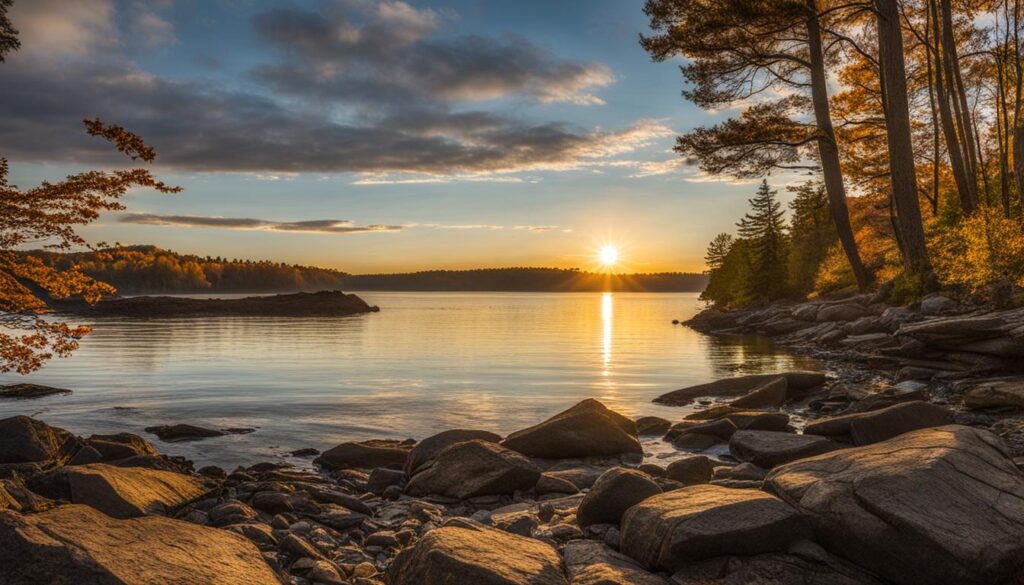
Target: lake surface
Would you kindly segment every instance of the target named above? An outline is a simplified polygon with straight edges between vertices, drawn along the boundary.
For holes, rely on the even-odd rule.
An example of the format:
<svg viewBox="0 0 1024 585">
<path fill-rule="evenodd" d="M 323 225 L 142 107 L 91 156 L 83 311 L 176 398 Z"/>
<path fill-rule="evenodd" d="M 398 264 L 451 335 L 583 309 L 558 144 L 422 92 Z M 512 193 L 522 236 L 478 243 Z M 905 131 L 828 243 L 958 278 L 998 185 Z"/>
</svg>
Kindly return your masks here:
<svg viewBox="0 0 1024 585">
<path fill-rule="evenodd" d="M 504 434 L 536 423 L 590 396 L 629 416 L 656 415 L 678 421 L 687 410 L 651 404 L 653 397 L 681 387 L 742 374 L 817 367 L 812 361 L 785 353 L 762 340 L 724 340 L 705 336 L 670 321 L 688 318 L 701 308 L 696 294 L 598 293 L 448 293 L 366 292 L 359 295 L 382 308 L 379 313 L 337 318 L 260 318 L 249 317 L 143 320 L 105 319 L 92 322 L 94 329 L 71 358 L 54 360 L 41 371 L 27 377 L 0 374 L 0 384 L 25 381 L 73 389 L 72 395 L 0 403 L 0 418 L 25 413 L 82 435 L 128 431 L 148 437 L 163 453 L 189 456 L 199 465 L 214 464 L 228 467 L 281 457 L 300 447 L 326 449 L 344 440 L 382 437 L 419 439 L 449 428 L 481 428 Z M 257 432 L 186 443 L 165 444 L 142 430 L 147 426 L 178 422 L 218 428 L 255 427 Z"/>
</svg>

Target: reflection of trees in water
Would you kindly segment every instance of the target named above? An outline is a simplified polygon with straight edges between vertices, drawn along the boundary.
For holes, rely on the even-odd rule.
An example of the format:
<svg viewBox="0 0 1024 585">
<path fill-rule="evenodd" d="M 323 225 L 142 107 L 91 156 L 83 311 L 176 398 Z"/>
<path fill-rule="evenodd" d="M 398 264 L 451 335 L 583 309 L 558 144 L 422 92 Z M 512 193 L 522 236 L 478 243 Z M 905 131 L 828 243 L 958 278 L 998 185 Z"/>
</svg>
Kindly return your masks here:
<svg viewBox="0 0 1024 585">
<path fill-rule="evenodd" d="M 796 355 L 774 344 L 768 338 L 760 336 L 708 336 L 708 352 L 709 362 L 716 377 L 729 377 L 739 374 L 751 374 L 771 372 L 787 369 L 820 369 L 820 365 L 812 358 Z"/>
<path fill-rule="evenodd" d="M 359 346 L 366 320 L 357 315 L 336 318 L 236 317 L 142 320 L 130 319 L 99 319 L 93 324 L 94 330 L 82 345 L 92 359 L 97 359 L 122 372 L 152 372 L 162 369 L 168 362 L 217 357 L 229 357 L 243 360 L 268 358 L 278 360 L 289 356 L 313 359 L 340 356 Z"/>
</svg>

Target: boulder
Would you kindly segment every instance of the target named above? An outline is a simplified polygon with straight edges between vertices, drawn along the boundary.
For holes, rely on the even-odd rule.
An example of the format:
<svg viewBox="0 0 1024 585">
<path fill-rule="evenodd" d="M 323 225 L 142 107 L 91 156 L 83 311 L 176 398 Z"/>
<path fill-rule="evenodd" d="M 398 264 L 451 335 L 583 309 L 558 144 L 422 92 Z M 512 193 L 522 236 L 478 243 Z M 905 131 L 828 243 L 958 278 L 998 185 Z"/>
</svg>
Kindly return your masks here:
<svg viewBox="0 0 1024 585">
<path fill-rule="evenodd" d="M 442 450 L 455 443 L 473 440 L 480 440 L 497 443 L 501 440 L 500 436 L 487 431 L 477 430 L 452 429 L 441 432 L 425 439 L 414 446 L 408 454 L 404 467 L 405 473 L 411 475 L 419 468 L 433 460 Z"/>
<path fill-rule="evenodd" d="M 415 545 L 400 552 L 388 568 L 385 578 L 386 585 L 452 585 L 458 583 L 478 585 L 568 585 L 562 569 L 562 561 L 555 549 L 540 541 L 515 535 L 464 520 L 455 520 L 428 532 Z"/>
<path fill-rule="evenodd" d="M 277 585 L 279 581 L 253 544 L 242 537 L 227 531 L 161 517 L 148 517 L 124 520 L 115 519 L 87 506 L 68 505 L 37 514 L 25 515 L 0 510 L 0 564 L 3 582 L 8 585 L 33 585 L 41 583 L 95 585 L 151 585 L 171 583 L 225 585 Z"/>
<path fill-rule="evenodd" d="M 59 428 L 50 426 L 42 422 L 26 416 L 19 415 L 0 420 L 0 464 L 35 463 L 50 463 L 63 464 L 71 455 L 68 448 L 74 439 L 71 433 Z"/>
<path fill-rule="evenodd" d="M 676 571 L 693 562 L 728 555 L 753 555 L 786 550 L 790 545 L 811 535 L 806 523 L 791 506 L 771 495 L 757 490 L 740 490 L 710 485 L 700 485 L 681 488 L 651 497 L 632 507 L 625 514 L 622 522 L 621 551 L 650 569 Z"/>
<path fill-rule="evenodd" d="M 970 387 L 965 393 L 963 399 L 964 406 L 969 409 L 1006 408 L 1020 409 L 1024 408 L 1024 378 L 1011 378 L 986 381 Z"/>
<path fill-rule="evenodd" d="M 879 581 L 856 567 L 828 553 L 810 541 L 802 541 L 795 544 L 785 553 L 769 553 L 751 556 L 725 556 L 689 564 L 672 575 L 672 583 L 679 585 L 883 585 Z"/>
<path fill-rule="evenodd" d="M 496 443 L 477 439 L 453 444 L 440 452 L 434 461 L 423 468 L 410 479 L 405 491 L 411 495 L 440 495 L 462 499 L 494 494 L 510 494 L 517 490 L 528 490 L 534 487 L 540 476 L 540 470 L 525 457 Z"/>
<path fill-rule="evenodd" d="M 662 435 L 667 432 L 671 425 L 670 420 L 655 416 L 645 416 L 639 418 L 635 421 L 637 428 L 638 435 L 642 436 L 647 435 Z"/>
<path fill-rule="evenodd" d="M 366 483 L 366 490 L 374 494 L 379 495 L 383 494 L 388 487 L 395 486 L 401 486 L 405 480 L 406 476 L 404 471 L 385 468 L 375 468 L 370 474 Z"/>
<path fill-rule="evenodd" d="M 206 438 L 223 436 L 228 433 L 219 430 L 200 427 L 188 424 L 174 424 L 172 425 L 163 425 L 146 427 L 145 431 L 155 435 L 162 440 L 168 442 L 174 442 L 196 440 Z"/>
<path fill-rule="evenodd" d="M 820 323 L 825 322 L 851 322 L 871 314 L 869 310 L 858 304 L 835 304 L 822 307 L 816 314 L 816 321 Z"/>
<path fill-rule="evenodd" d="M 724 466 L 714 468 L 714 479 L 719 480 L 758 481 L 762 481 L 766 475 L 767 471 L 751 463 L 741 463 L 732 467 Z"/>
<path fill-rule="evenodd" d="M 577 522 L 583 528 L 595 524 L 618 524 L 626 510 L 646 499 L 662 492 L 661 487 L 647 475 L 639 471 L 620 467 L 611 469 L 601 475 L 579 505 L 577 513 Z"/>
<path fill-rule="evenodd" d="M 239 501 L 229 501 L 218 505 L 209 510 L 208 515 L 210 520 L 214 526 L 221 527 L 228 525 L 235 524 L 251 523 L 257 520 L 258 516 L 257 512 L 247 505 Z"/>
<path fill-rule="evenodd" d="M 769 469 L 781 464 L 839 449 L 842 445 L 825 437 L 781 432 L 744 430 L 735 432 L 729 444 L 730 452 L 736 459 Z"/>
<path fill-rule="evenodd" d="M 93 435 L 86 440 L 86 444 L 99 452 L 102 457 L 102 461 L 113 461 L 138 456 L 157 456 L 158 452 L 149 442 L 140 436 L 129 433 L 120 433 L 111 435 Z"/>
<path fill-rule="evenodd" d="M 567 494 L 575 494 L 580 491 L 572 482 L 566 479 L 546 473 L 541 474 L 535 485 L 534 489 L 537 495 L 542 495 L 554 493 Z"/>
<path fill-rule="evenodd" d="M 153 514 L 161 514 L 168 508 L 182 504 L 203 495 L 207 490 L 198 478 L 168 471 L 139 468 L 124 468 L 98 463 L 89 465 L 65 467 L 50 473 L 59 477 L 59 481 L 66 482 L 69 501 L 78 504 L 85 504 L 115 518 L 125 519 Z"/>
<path fill-rule="evenodd" d="M 788 388 L 786 377 L 780 377 L 771 380 L 763 385 L 756 388 L 749 393 L 729 403 L 730 406 L 749 409 L 772 408 L 778 408 L 786 401 Z"/>
<path fill-rule="evenodd" d="M 672 426 L 665 435 L 665 439 L 670 440 L 674 440 L 684 435 L 690 434 L 707 435 L 714 437 L 723 441 L 727 441 L 737 429 L 736 425 L 730 420 L 725 418 L 715 420 L 706 422 L 684 421 Z"/>
<path fill-rule="evenodd" d="M 877 410 L 840 416 L 814 421 L 805 426 L 803 434 L 831 437 L 851 442 L 856 445 L 865 445 L 886 440 L 907 432 L 924 428 L 943 426 L 952 422 L 952 413 L 947 409 L 937 405 L 921 401 L 909 401 Z"/>
<path fill-rule="evenodd" d="M 693 485 L 707 483 L 711 480 L 714 474 L 714 467 L 710 459 L 705 456 L 693 456 L 677 460 L 670 463 L 665 472 L 665 477 L 670 480 L 677 481 L 685 485 Z"/>
<path fill-rule="evenodd" d="M 643 450 L 637 438 L 636 424 L 632 420 L 612 411 L 596 400 L 587 399 L 535 426 L 512 433 L 502 441 L 502 445 L 529 456 L 550 459 L 562 459 L 634 453 L 642 454 Z"/>
<path fill-rule="evenodd" d="M 611 549 L 603 543 L 591 540 L 575 540 L 566 544 L 563 552 L 565 565 L 571 585 L 669 585 L 667 580 L 660 576 L 647 572 L 628 557 Z"/>
<path fill-rule="evenodd" d="M 825 374 L 814 372 L 795 371 L 776 374 L 763 374 L 743 376 L 724 379 L 685 388 L 662 395 L 652 400 L 656 403 L 671 405 L 685 405 L 700 397 L 736 397 L 744 395 L 765 384 L 777 378 L 782 377 L 786 379 L 788 389 L 795 395 L 804 393 L 824 383 L 827 379 Z"/>
<path fill-rule="evenodd" d="M 384 440 L 376 439 L 359 442 L 344 442 L 325 452 L 314 459 L 314 463 L 328 470 L 334 470 L 351 468 L 364 469 L 371 469 L 379 467 L 387 467 L 400 470 L 404 465 L 411 447 L 394 440 Z"/>
<path fill-rule="evenodd" d="M 40 385 L 28 383 L 19 383 L 8 385 L 0 385 L 0 398 L 27 399 L 46 397 L 44 396 L 71 394 L 71 390 Z"/>
<path fill-rule="evenodd" d="M 939 295 L 932 295 L 922 299 L 920 306 L 920 312 L 924 315 L 929 316 L 940 315 L 955 310 L 958 306 L 956 302 L 946 297 Z"/>
<path fill-rule="evenodd" d="M 939 583 L 970 585 L 1019 583 L 1024 570 L 1024 477 L 1005 453 L 1002 443 L 988 431 L 953 425 L 909 432 L 884 442 L 842 450 L 778 467 L 766 477 L 766 487 L 797 509 L 814 528 L 817 541 L 834 554 L 844 557 L 897 585 L 921 585 Z"/>
</svg>

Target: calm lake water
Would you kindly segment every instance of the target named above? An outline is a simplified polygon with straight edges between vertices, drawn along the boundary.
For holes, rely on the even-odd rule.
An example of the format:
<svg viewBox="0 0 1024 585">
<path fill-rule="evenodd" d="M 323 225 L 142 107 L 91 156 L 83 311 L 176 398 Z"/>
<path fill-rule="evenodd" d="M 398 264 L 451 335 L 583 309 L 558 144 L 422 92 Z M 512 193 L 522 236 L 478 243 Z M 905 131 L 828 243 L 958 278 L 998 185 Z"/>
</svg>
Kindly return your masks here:
<svg viewBox="0 0 1024 585">
<path fill-rule="evenodd" d="M 55 360 L 32 376 L 0 375 L 0 384 L 25 381 L 73 389 L 73 395 L 0 403 L 0 418 L 23 413 L 83 435 L 127 431 L 148 437 L 161 452 L 189 456 L 199 465 L 213 464 L 229 467 L 275 458 L 302 447 L 328 448 L 343 440 L 383 437 L 420 439 L 447 428 L 482 428 L 504 434 L 535 423 L 590 396 L 629 416 L 652 414 L 680 420 L 686 410 L 652 404 L 651 399 L 667 391 L 723 377 L 816 365 L 757 340 L 729 341 L 707 337 L 670 321 L 689 317 L 701 308 L 696 294 L 596 293 L 439 293 L 367 292 L 358 294 L 382 310 L 378 313 L 350 317 L 305 319 L 245 317 L 145 320 L 103 319 L 91 323 L 95 328 L 72 358 Z M 166 445 L 143 431 L 144 426 L 183 422 L 218 428 L 255 427 L 256 433 Z"/>
</svg>

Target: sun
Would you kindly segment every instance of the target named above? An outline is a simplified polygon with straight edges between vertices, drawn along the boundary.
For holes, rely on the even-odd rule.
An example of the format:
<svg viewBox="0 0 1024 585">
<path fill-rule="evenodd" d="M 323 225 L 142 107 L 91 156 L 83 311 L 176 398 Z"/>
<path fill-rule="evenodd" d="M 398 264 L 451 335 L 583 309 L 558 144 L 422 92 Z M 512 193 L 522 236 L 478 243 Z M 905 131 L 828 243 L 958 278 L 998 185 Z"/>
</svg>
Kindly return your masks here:
<svg viewBox="0 0 1024 585">
<path fill-rule="evenodd" d="M 619 261 L 619 250 L 616 246 L 610 245 L 604 245 L 599 251 L 598 257 L 601 264 L 606 267 L 612 267 Z"/>
</svg>

